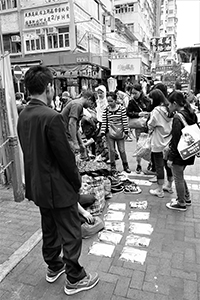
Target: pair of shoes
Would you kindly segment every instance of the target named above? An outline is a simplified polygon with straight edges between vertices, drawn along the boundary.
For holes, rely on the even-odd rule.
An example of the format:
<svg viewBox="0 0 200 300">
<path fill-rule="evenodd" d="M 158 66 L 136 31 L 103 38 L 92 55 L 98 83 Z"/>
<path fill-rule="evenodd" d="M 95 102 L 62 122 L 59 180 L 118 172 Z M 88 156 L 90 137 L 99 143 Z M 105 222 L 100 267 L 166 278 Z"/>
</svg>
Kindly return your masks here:
<svg viewBox="0 0 200 300">
<path fill-rule="evenodd" d="M 70 280 L 66 279 L 66 280 L 64 288 L 64 292 L 68 295 L 73 295 L 79 292 L 86 290 L 92 289 L 99 281 L 99 277 L 97 273 L 93 274 L 95 275 L 88 274 L 86 277 L 79 281 L 73 284 L 68 281 Z"/>
<path fill-rule="evenodd" d="M 136 173 L 139 174 L 142 172 L 142 168 L 141 165 L 137 165 L 136 169 Z"/>
<path fill-rule="evenodd" d="M 187 210 L 186 205 L 182 206 L 182 204 L 181 206 L 179 202 L 175 201 L 173 201 L 177 199 L 172 199 L 171 202 L 167 203 L 166 202 L 166 207 L 173 210 L 184 211 L 186 211 Z"/>
<path fill-rule="evenodd" d="M 124 185 L 123 187 L 121 183 L 119 186 L 111 187 L 111 192 L 112 194 L 116 194 L 120 193 L 124 191 Z"/>
<path fill-rule="evenodd" d="M 156 196 L 160 198 L 163 198 L 164 196 L 164 192 L 162 191 L 157 190 L 159 189 L 152 189 L 149 191 L 151 195 Z"/>
<path fill-rule="evenodd" d="M 121 182 L 117 176 L 110 176 L 108 177 L 111 182 L 111 187 L 116 187 L 121 185 Z"/>
<path fill-rule="evenodd" d="M 156 172 L 151 170 L 151 169 L 146 168 L 148 169 L 144 170 L 144 174 L 147 175 L 156 175 Z"/>
<path fill-rule="evenodd" d="M 173 189 L 172 188 L 167 186 L 163 186 L 163 191 L 167 192 L 171 194 L 173 193 Z"/>
<path fill-rule="evenodd" d="M 133 182 L 132 183 L 126 184 L 124 188 L 124 193 L 127 194 L 138 194 L 142 192 L 140 188 Z"/>
<path fill-rule="evenodd" d="M 131 169 L 130 171 L 129 167 L 124 167 L 124 171 L 127 173 L 131 173 Z"/>
<path fill-rule="evenodd" d="M 149 181 L 153 183 L 157 182 L 157 176 L 153 176 L 155 177 L 149 179 Z"/>
<path fill-rule="evenodd" d="M 65 266 L 62 267 L 62 268 L 57 271 L 54 271 L 48 268 L 47 267 L 46 281 L 50 283 L 52 283 L 56 281 L 65 271 Z"/>
</svg>

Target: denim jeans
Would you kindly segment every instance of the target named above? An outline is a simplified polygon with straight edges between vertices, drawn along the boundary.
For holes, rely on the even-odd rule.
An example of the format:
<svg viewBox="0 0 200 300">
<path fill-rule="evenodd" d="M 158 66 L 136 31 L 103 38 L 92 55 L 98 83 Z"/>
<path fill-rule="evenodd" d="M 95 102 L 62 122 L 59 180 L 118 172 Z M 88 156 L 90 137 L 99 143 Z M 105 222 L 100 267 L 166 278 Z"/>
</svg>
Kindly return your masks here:
<svg viewBox="0 0 200 300">
<path fill-rule="evenodd" d="M 116 140 L 109 137 L 109 143 L 110 157 L 111 167 L 114 166 L 115 166 L 115 142 L 117 145 L 117 147 L 123 164 L 124 165 L 122 166 L 127 165 L 127 158 L 125 150 L 125 143 L 124 139 Z"/>
<path fill-rule="evenodd" d="M 155 166 L 155 168 L 157 176 L 157 182 L 159 185 L 163 185 L 164 183 L 164 168 L 166 169 L 167 177 L 168 181 L 171 182 L 173 181 L 173 175 L 172 170 L 168 167 L 166 162 L 163 158 L 163 152 L 152 152 L 152 156 Z"/>
<path fill-rule="evenodd" d="M 173 164 L 172 169 L 174 177 L 175 184 L 177 196 L 177 200 L 181 205 L 185 205 L 187 203 L 184 203 L 190 199 L 190 195 L 187 184 L 184 178 L 184 171 L 186 167 L 187 166 L 181 165 L 177 165 Z"/>
</svg>

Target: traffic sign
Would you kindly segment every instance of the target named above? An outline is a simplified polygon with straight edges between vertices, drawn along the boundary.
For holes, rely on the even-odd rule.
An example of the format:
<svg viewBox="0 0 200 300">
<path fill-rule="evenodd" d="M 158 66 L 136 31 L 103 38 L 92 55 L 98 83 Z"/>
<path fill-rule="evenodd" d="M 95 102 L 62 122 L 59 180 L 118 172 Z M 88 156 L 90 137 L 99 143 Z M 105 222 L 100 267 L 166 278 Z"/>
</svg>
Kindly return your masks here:
<svg viewBox="0 0 200 300">
<path fill-rule="evenodd" d="M 13 68 L 13 70 L 14 76 L 17 81 L 20 81 L 22 79 L 22 75 L 23 73 L 21 67 L 19 65 L 15 65 Z"/>
</svg>

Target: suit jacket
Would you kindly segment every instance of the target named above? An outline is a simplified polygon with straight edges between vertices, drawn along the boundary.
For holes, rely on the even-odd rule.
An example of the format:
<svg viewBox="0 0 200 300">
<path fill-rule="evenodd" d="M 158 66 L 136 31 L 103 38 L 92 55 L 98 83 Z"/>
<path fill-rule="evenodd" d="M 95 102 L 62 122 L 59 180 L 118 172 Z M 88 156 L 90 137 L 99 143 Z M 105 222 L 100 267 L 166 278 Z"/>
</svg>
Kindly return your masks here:
<svg viewBox="0 0 200 300">
<path fill-rule="evenodd" d="M 17 128 L 20 142 L 24 157 L 26 195 L 26 198 L 34 201 L 36 205 L 45 208 L 59 208 L 71 206 L 79 200 L 79 194 L 78 194 L 81 184 L 81 178 L 75 161 L 75 157 L 71 149 L 66 136 L 65 127 L 62 115 L 50 108 L 40 100 L 32 99 L 20 114 L 19 116 Z"/>
</svg>

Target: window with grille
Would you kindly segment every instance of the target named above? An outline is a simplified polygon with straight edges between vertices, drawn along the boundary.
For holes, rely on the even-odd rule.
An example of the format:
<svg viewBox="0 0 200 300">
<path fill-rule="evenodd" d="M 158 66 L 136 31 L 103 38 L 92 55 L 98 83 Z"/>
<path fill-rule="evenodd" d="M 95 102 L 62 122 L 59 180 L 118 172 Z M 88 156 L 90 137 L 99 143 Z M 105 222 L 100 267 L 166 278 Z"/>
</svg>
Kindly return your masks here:
<svg viewBox="0 0 200 300">
<path fill-rule="evenodd" d="M 1 0 L 0 3 L 0 10 L 5 10 L 10 9 L 17 8 L 17 0 Z"/>
<path fill-rule="evenodd" d="M 15 34 L 17 35 L 12 34 L 11 36 L 11 34 L 3 35 L 3 39 L 4 51 L 8 51 L 10 53 L 20 53 L 21 51 L 21 47 L 20 34 L 18 33 Z M 15 41 L 15 38 L 14 40 L 13 37 L 17 37 L 20 38 Z"/>
</svg>

